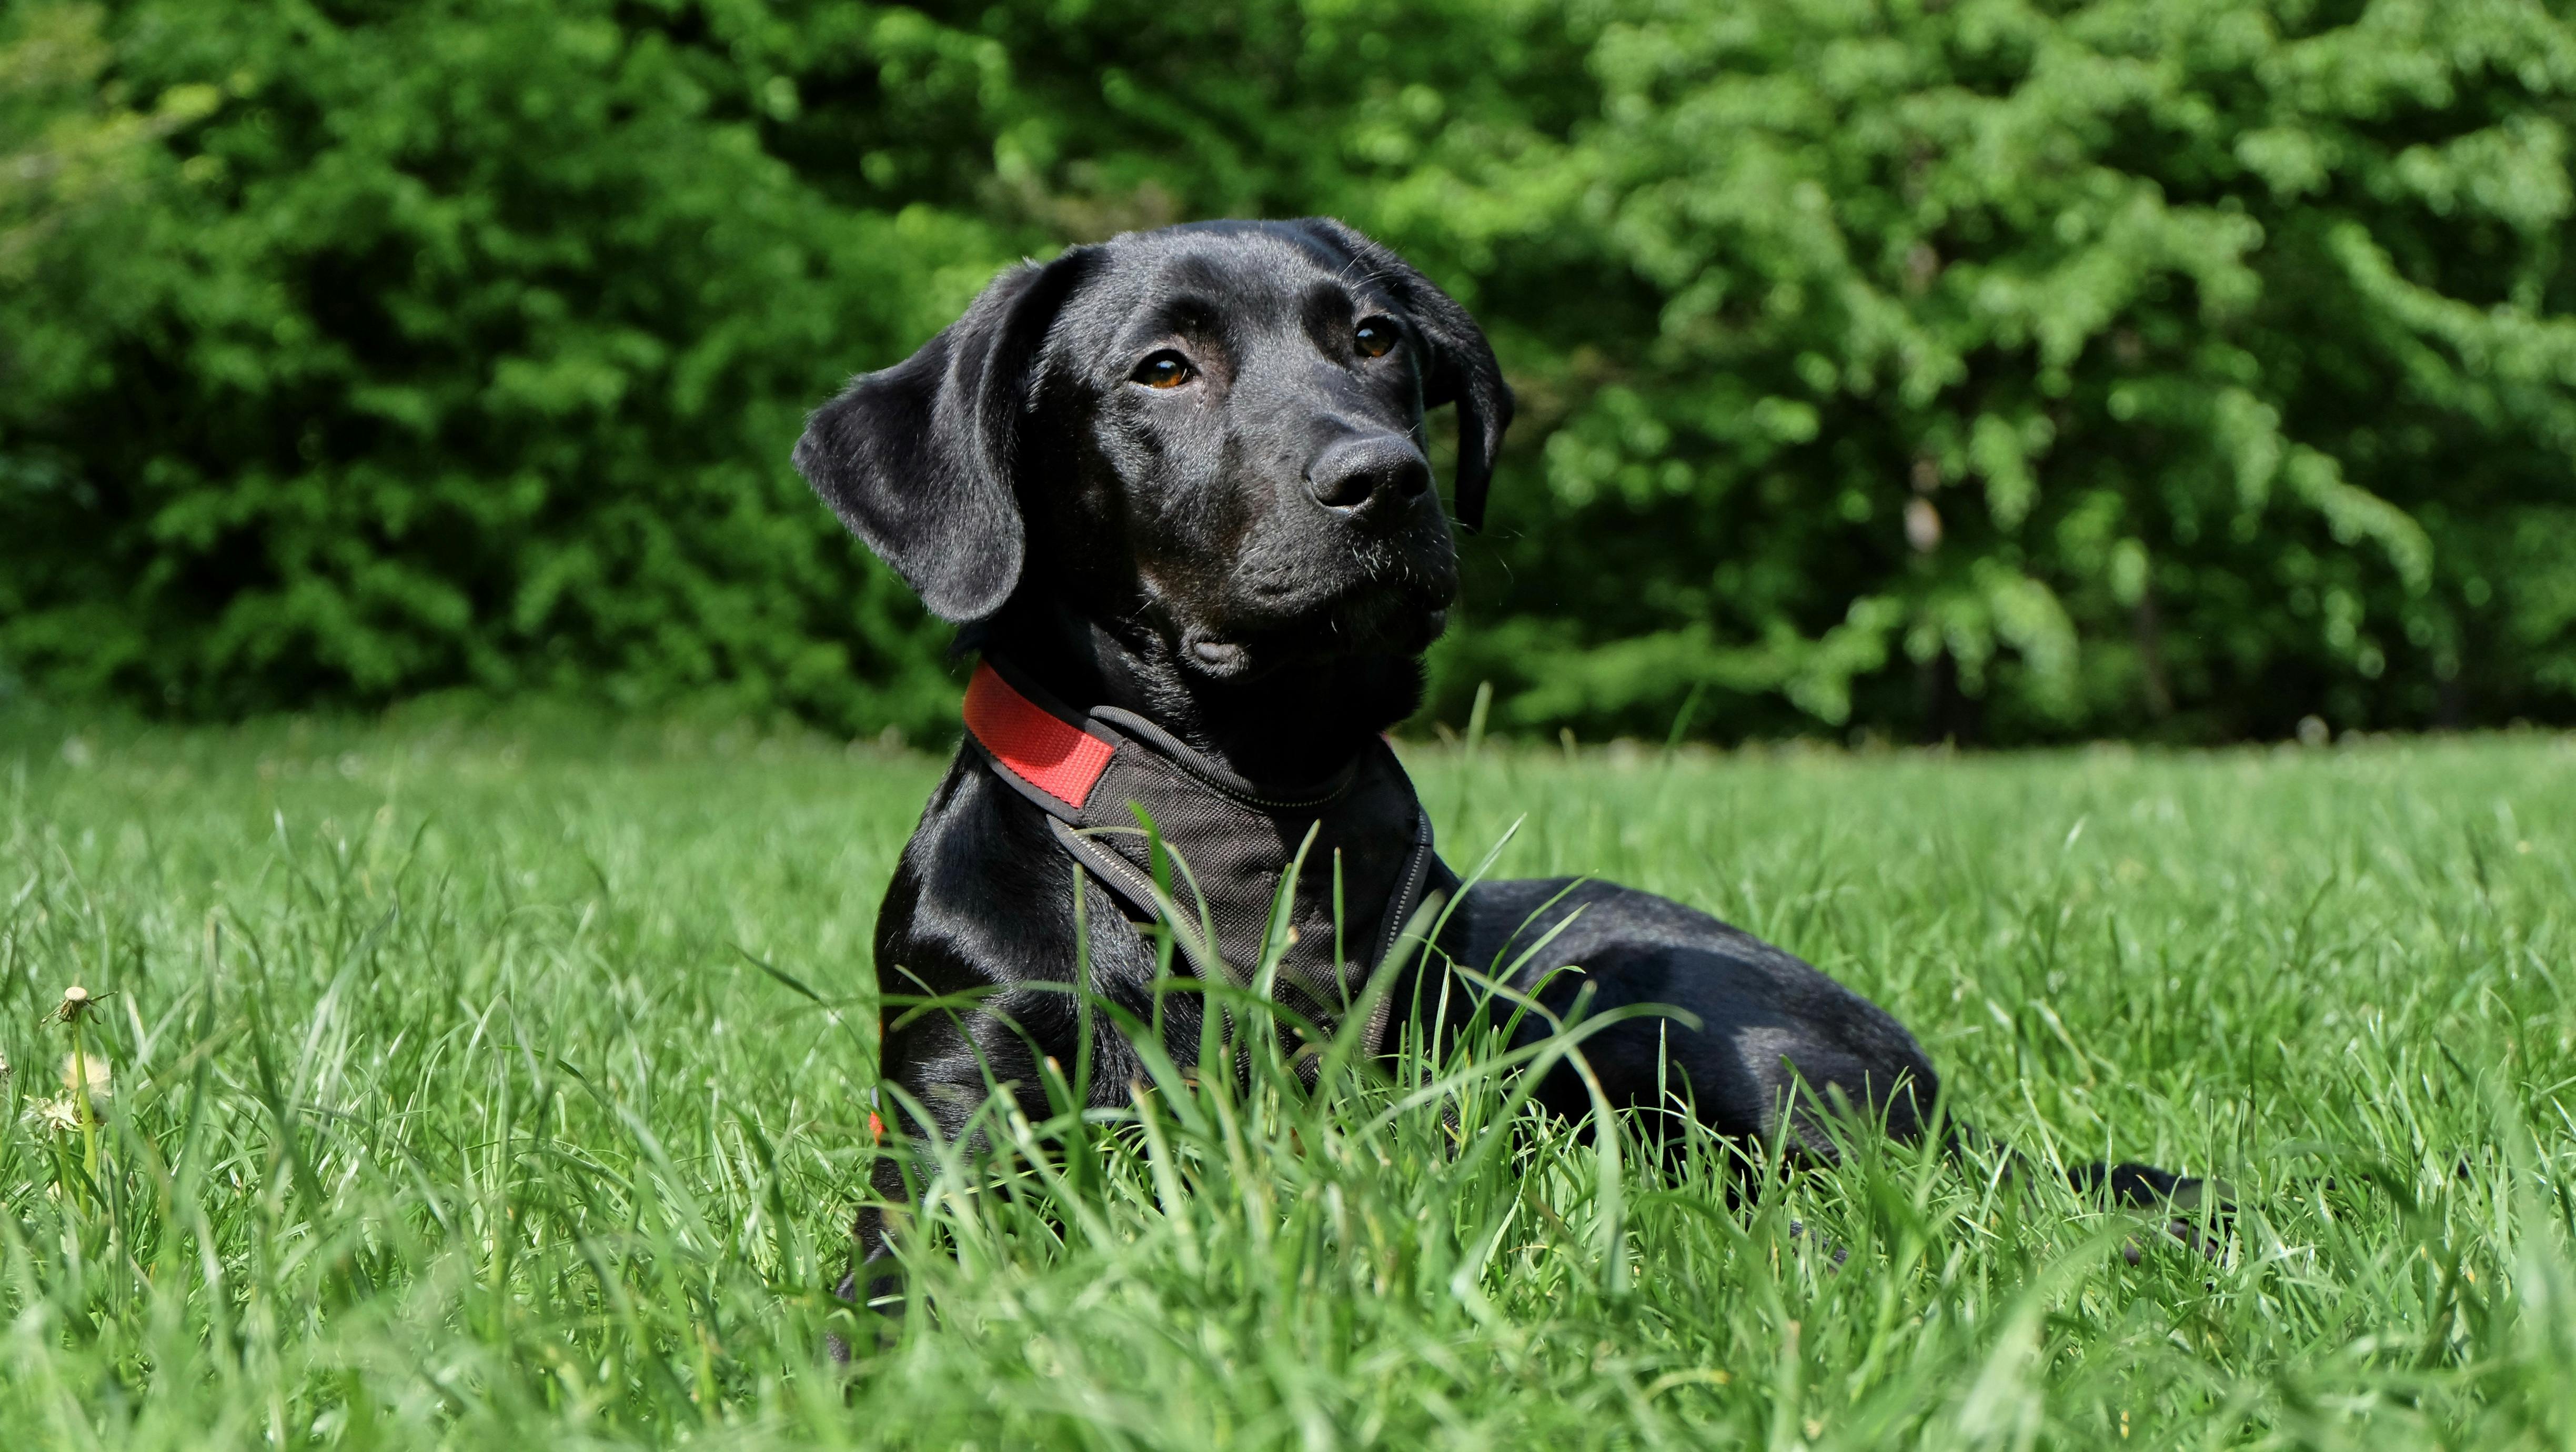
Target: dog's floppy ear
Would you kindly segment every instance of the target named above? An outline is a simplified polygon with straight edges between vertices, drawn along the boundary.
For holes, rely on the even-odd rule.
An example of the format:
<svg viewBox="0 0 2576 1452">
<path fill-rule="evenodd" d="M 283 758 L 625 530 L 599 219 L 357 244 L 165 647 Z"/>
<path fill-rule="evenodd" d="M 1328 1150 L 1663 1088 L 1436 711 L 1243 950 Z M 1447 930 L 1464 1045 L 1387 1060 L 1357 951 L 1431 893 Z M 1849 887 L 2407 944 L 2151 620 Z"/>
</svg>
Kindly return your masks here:
<svg viewBox="0 0 2576 1452">
<path fill-rule="evenodd" d="M 1350 255 L 1372 279 L 1396 294 L 1430 347 L 1423 397 L 1426 407 L 1457 405 L 1459 450 L 1454 492 L 1454 516 L 1469 530 L 1481 530 L 1493 465 L 1514 412 L 1514 399 L 1482 330 L 1468 311 L 1398 255 L 1334 218 L 1309 218 L 1302 224 Z"/>
<path fill-rule="evenodd" d="M 814 413 L 793 453 L 793 464 L 850 529 L 905 579 L 932 613 L 957 624 L 979 620 L 999 610 L 1017 585 L 1025 555 L 1024 527 L 1011 480 L 1020 422 L 1030 403 L 1031 365 L 1059 307 L 1090 266 L 1090 249 L 1076 248 L 1044 267 L 1022 263 L 994 279 L 963 315 L 899 365 L 855 378 L 844 392 Z"/>
</svg>

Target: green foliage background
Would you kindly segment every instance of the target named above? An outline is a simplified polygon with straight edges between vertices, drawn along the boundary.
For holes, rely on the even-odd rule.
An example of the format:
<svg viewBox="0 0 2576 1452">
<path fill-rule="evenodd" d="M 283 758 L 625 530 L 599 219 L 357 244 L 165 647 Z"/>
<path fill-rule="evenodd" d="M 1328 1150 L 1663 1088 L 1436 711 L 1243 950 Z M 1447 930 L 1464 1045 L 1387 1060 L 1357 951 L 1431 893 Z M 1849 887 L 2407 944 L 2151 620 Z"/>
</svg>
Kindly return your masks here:
<svg viewBox="0 0 2576 1452">
<path fill-rule="evenodd" d="M 1336 213 L 1412 255 L 1485 318 L 1525 401 L 1430 712 L 1454 720 L 1487 679 L 1504 727 L 1722 736 L 1846 728 L 2006 742 L 2093 734 L 2278 735 L 2308 713 L 2354 728 L 2576 717 L 2576 274 L 2564 256 L 2576 37 L 2566 6 L 2495 0 L 2078 0 L 1147 3 L 1052 0 L 922 9 L 784 0 L 122 0 L 96 7 L 14 0 L 0 20 L 0 687 L 211 717 L 467 689 L 788 711 L 845 731 L 939 731 L 953 707 L 944 636 L 816 505 L 784 463 L 803 412 L 847 374 L 901 357 L 1015 256 L 1187 216 Z"/>
</svg>

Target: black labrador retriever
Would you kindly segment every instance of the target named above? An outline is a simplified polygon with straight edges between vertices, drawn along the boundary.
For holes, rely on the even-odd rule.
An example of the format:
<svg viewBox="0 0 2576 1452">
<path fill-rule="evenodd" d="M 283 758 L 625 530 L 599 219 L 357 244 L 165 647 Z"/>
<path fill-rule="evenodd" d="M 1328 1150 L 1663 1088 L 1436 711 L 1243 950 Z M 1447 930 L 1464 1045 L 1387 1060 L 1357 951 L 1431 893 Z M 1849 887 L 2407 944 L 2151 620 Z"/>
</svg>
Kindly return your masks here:
<svg viewBox="0 0 2576 1452">
<path fill-rule="evenodd" d="M 1041 1114 L 1040 1061 L 1076 1062 L 1081 1019 L 1065 989 L 1087 958 L 1090 991 L 1152 1019 L 1159 954 L 1141 923 L 1172 922 L 1198 972 L 1234 973 L 1280 945 L 1265 915 L 1288 863 L 1304 852 L 1278 993 L 1320 1023 L 1362 1001 L 1417 1003 L 1448 988 L 1443 961 L 1484 970 L 1520 961 L 1518 988 L 1559 1014 L 1587 989 L 1591 1012 L 1652 1003 L 1686 1010 L 1697 1026 L 1637 1017 L 1604 1028 L 1584 1052 L 1614 1102 L 1656 1113 L 1680 1083 L 1695 1113 L 1718 1133 L 1831 1157 L 1819 1106 L 1838 1099 L 1901 1137 L 1923 1129 L 1939 1082 L 1919 1043 L 1888 1014 L 1797 958 L 1694 909 L 1632 889 L 1573 879 L 1460 884 L 1430 849 L 1428 824 L 1380 734 L 1419 704 L 1424 650 L 1442 630 L 1458 584 L 1454 544 L 1425 449 L 1425 408 L 1458 408 L 1457 519 L 1475 529 L 1513 400 L 1483 334 L 1464 308 L 1387 249 L 1333 220 L 1205 223 L 1127 235 L 1001 274 L 957 321 L 902 364 L 862 377 L 812 417 L 794 462 L 836 513 L 983 656 L 965 705 L 969 736 L 902 856 L 876 927 L 875 956 L 888 1001 L 980 994 L 967 1013 L 885 1014 L 883 1071 L 897 1135 L 954 1137 L 993 1083 L 1014 1083 Z M 1101 1020 L 1089 1050 L 1095 1099 L 1113 1105 L 1145 1074 L 1131 1043 Z M 2142 1204 L 2177 1187 L 2164 1172 L 2127 1165 L 2078 1173 Z M 1189 871 L 1159 885 L 1134 807 L 1142 807 Z M 1579 1116 L 1591 1101 L 1562 1068 L 1536 1094 L 1551 1110 Z M 1169 1052 L 1187 1065 L 1201 1042 L 1196 1015 L 1165 1008 Z M 887 1254 L 885 1230 L 867 1213 L 858 1230 L 867 1260 Z M 900 1167 L 885 1159 L 876 1188 L 897 1204 Z M 1076 875 L 1089 873 L 1091 912 L 1076 918 Z M 1433 931 L 1439 953 L 1405 951 Z"/>
</svg>

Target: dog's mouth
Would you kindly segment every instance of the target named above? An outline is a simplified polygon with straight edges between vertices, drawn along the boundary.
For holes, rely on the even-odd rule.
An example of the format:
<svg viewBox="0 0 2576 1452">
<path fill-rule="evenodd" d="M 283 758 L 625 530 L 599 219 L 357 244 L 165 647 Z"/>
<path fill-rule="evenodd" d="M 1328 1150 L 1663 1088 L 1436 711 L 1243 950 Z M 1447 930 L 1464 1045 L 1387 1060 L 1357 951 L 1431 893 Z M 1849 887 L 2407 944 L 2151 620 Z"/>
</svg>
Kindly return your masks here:
<svg viewBox="0 0 2576 1452">
<path fill-rule="evenodd" d="M 1392 584 L 1362 578 L 1294 610 L 1276 609 L 1276 602 L 1185 626 L 1178 634 L 1178 653 L 1186 666 L 1210 678 L 1232 681 L 1251 680 L 1289 666 L 1313 664 L 1357 656 L 1420 655 L 1444 632 L 1455 591 L 1454 571 L 1440 577 Z"/>
<path fill-rule="evenodd" d="M 1149 603 L 1139 623 L 1151 621 L 1184 668 L 1208 680 L 1247 682 L 1292 667 L 1312 667 L 1357 658 L 1420 655 L 1444 630 L 1460 584 L 1455 546 L 1444 521 L 1432 512 L 1429 526 L 1384 535 L 1355 529 L 1255 528 L 1225 542 L 1224 548 L 1182 551 L 1163 568 L 1145 569 Z"/>
<path fill-rule="evenodd" d="M 1289 666 L 1360 655 L 1420 655 L 1446 628 L 1447 610 L 1437 609 L 1412 617 L 1414 629 L 1369 639 L 1329 629 L 1303 628 L 1260 631 L 1238 631 L 1193 627 L 1182 633 L 1181 656 L 1192 669 L 1215 679 L 1234 681 L 1255 679 Z"/>
</svg>

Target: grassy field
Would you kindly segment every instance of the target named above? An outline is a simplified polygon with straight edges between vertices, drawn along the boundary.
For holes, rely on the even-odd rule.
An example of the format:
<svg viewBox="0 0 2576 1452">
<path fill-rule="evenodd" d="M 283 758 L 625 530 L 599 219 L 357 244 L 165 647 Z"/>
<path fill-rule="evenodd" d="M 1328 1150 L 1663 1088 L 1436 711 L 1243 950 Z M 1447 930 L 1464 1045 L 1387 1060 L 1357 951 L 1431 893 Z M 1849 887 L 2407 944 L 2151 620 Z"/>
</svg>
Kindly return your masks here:
<svg viewBox="0 0 2576 1452">
<path fill-rule="evenodd" d="M 1309 1098 L 1263 1069 L 1248 1092 L 1164 1084 L 1137 1122 L 1053 1126 L 1082 1145 L 1058 1163 L 1003 1157 L 1028 1193 L 938 1200 L 914 1284 L 936 1307 L 868 1331 L 846 1370 L 823 1357 L 848 1218 L 867 1172 L 874 902 L 940 764 L 923 757 L 690 728 L 438 724 L 157 733 L 0 723 L 0 1256 L 0 1444 L 15 1447 L 759 1445 L 1100 1446 L 2576 1446 L 2576 1141 L 2561 1102 L 2576 1077 L 2576 742 L 2543 736 L 2181 756 L 2099 751 L 2035 757 L 1412 751 L 1451 861 L 1469 867 L 1515 823 L 1499 872 L 1597 871 L 1697 903 L 1800 952 L 1894 1011 L 1926 1040 L 1964 1118 L 2041 1162 L 2133 1157 L 2226 1176 L 2244 1202 L 2215 1261 L 2053 1185 L 2003 1181 L 1994 1162 L 1892 1151 L 1784 1181 L 1729 1209 L 1705 1145 L 1667 1170 L 1620 1143 L 1508 1120 L 1510 1084 L 1470 1068 L 1452 1104 L 1352 1076 Z M 76 1035 L 49 1015 L 72 982 L 106 994 L 77 1037 L 107 1076 L 88 1130 L 62 1077 Z M 1006 1146 L 1049 1132 L 997 1115 Z"/>
</svg>

